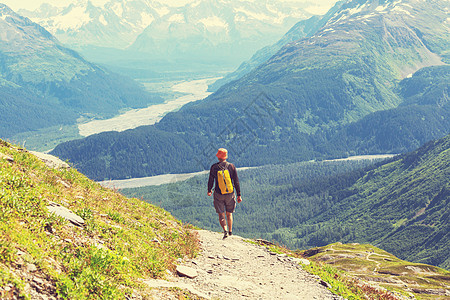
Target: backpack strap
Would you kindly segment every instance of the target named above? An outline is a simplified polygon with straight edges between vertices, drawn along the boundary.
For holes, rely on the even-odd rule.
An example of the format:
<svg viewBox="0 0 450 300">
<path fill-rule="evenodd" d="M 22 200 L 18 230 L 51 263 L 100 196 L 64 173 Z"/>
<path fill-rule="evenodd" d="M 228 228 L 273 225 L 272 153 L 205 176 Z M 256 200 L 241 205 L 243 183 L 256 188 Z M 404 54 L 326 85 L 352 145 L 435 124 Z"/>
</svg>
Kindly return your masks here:
<svg viewBox="0 0 450 300">
<path fill-rule="evenodd" d="M 227 169 L 228 169 L 228 167 L 230 163 L 228 162 L 226 162 L 225 166 L 223 168 L 219 166 L 220 170 L 223 171 Z"/>
</svg>

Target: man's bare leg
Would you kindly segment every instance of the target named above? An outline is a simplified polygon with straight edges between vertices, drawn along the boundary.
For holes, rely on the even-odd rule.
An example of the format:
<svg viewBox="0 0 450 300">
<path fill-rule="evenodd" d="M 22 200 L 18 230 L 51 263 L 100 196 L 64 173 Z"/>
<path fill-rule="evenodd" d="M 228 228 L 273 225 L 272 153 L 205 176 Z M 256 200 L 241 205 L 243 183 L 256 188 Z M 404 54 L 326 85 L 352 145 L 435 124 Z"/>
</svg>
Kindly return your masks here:
<svg viewBox="0 0 450 300">
<path fill-rule="evenodd" d="M 228 231 L 231 236 L 232 231 L 233 219 L 232 213 L 230 212 L 226 212 L 228 227 Z"/>
<path fill-rule="evenodd" d="M 217 214 L 219 215 L 219 222 L 221 226 L 222 227 L 224 232 L 227 231 L 227 225 L 225 217 L 225 213 L 221 213 Z"/>
</svg>

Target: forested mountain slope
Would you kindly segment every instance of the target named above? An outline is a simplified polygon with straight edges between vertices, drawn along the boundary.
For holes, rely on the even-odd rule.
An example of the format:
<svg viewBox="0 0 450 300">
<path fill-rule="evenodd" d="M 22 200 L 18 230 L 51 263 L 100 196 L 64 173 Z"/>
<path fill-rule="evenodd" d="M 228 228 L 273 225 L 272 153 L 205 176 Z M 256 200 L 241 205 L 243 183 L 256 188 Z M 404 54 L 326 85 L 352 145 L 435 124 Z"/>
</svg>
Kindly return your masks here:
<svg viewBox="0 0 450 300">
<path fill-rule="evenodd" d="M 108 133 L 61 145 L 54 150 L 55 154 L 71 161 L 87 174 L 95 179 L 138 177 L 174 172 L 186 172 L 208 169 L 215 150 L 220 147 L 228 148 L 240 166 L 253 166 L 274 163 L 287 163 L 314 158 L 344 156 L 352 151 L 356 154 L 387 153 L 411 150 L 431 138 L 438 138 L 449 132 L 448 121 L 448 97 L 442 97 L 442 102 L 430 103 L 417 100 L 410 102 L 406 99 L 417 87 L 405 85 L 405 90 L 399 89 L 399 82 L 423 67 L 446 64 L 450 40 L 445 11 L 446 1 L 423 2 L 414 0 L 396 1 L 365 1 L 347 0 L 321 29 L 311 36 L 286 45 L 268 61 L 244 77 L 225 86 L 206 99 L 185 106 L 178 112 L 170 113 L 157 124 L 122 133 Z M 414 137 L 411 143 L 397 145 L 388 143 L 382 136 L 399 130 L 400 126 Z M 422 119 L 423 108 L 414 105 L 432 105 L 426 109 L 426 116 L 432 120 L 423 122 L 425 134 L 417 136 L 410 126 L 416 126 L 415 120 Z M 404 124 L 390 122 L 391 127 L 368 127 L 361 131 L 358 122 L 375 125 L 382 120 L 395 120 L 398 113 L 408 123 Z M 335 134 L 341 132 L 358 146 L 332 142 Z M 436 80 L 423 80 L 419 72 L 417 80 L 422 80 L 429 90 L 435 89 Z M 445 95 L 448 90 L 448 81 L 437 84 Z M 429 74 L 442 72 L 448 76 L 448 69 L 430 69 Z M 378 115 L 371 117 L 371 113 L 387 111 L 387 115 Z M 406 108 L 394 111 L 403 101 Z M 417 99 L 424 95 L 417 93 Z"/>
<path fill-rule="evenodd" d="M 349 241 L 370 242 L 404 259 L 436 265 L 446 268 L 450 268 L 450 150 L 450 134 L 443 139 L 430 142 L 413 152 L 402 155 L 366 173 L 353 184 L 344 189 L 340 189 L 330 193 L 333 199 L 333 205 L 326 211 L 308 221 L 304 229 L 309 225 L 315 224 L 319 229 L 313 232 L 306 230 L 299 238 L 306 246 L 315 243 L 323 245 L 327 243 L 330 237 L 330 229 L 335 235 L 330 238 L 345 242 Z M 322 193 L 327 192 L 327 188 L 322 188 Z M 301 232 L 302 226 L 297 227 Z"/>
<path fill-rule="evenodd" d="M 84 60 L 79 54 L 63 46 L 48 32 L 44 28 L 17 14 L 5 5 L 0 4 L 0 113 L 2 117 L 0 121 L 0 137 L 10 137 L 17 133 L 51 126 L 76 123 L 77 118 L 83 115 L 104 117 L 116 114 L 120 109 L 132 107 L 143 107 L 150 103 L 162 102 L 160 97 L 145 92 L 143 88 L 131 80 L 110 72 Z"/>
<path fill-rule="evenodd" d="M 261 237 L 278 242 L 291 248 L 305 249 L 337 242 L 350 243 L 371 243 L 403 259 L 450 268 L 450 181 L 450 134 L 442 139 L 430 142 L 417 150 L 370 166 L 361 162 L 328 162 L 300 163 L 278 166 L 267 166 L 239 172 L 243 201 L 235 210 L 233 230 L 247 237 Z M 122 190 L 125 194 L 144 199 L 162 206 L 181 219 L 202 227 L 212 229 L 218 226 L 211 200 L 206 194 L 207 176 L 198 176 L 184 182 L 152 187 Z"/>
</svg>

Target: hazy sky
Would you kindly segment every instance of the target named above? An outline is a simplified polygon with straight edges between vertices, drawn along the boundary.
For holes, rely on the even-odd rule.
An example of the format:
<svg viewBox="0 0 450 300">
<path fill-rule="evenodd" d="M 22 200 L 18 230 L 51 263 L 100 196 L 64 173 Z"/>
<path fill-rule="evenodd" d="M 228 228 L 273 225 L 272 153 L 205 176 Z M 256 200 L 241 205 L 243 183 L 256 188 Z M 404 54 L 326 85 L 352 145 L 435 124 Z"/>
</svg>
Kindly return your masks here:
<svg viewBox="0 0 450 300">
<path fill-rule="evenodd" d="M 0 0 L 0 3 L 4 3 L 14 10 L 17 10 L 22 8 L 30 10 L 33 10 L 39 7 L 41 3 L 49 3 L 55 6 L 65 6 L 70 3 L 77 1 L 75 0 Z M 292 2 L 306 2 L 313 3 L 317 8 L 317 12 L 310 11 L 312 13 L 325 13 L 321 11 L 326 8 L 330 8 L 337 0 L 275 0 L 273 1 Z M 174 6 L 180 6 L 195 0 L 162 0 L 160 1 Z M 90 0 L 95 4 L 101 4 L 105 3 L 110 0 Z M 319 9 L 322 7 L 324 9 Z"/>
</svg>

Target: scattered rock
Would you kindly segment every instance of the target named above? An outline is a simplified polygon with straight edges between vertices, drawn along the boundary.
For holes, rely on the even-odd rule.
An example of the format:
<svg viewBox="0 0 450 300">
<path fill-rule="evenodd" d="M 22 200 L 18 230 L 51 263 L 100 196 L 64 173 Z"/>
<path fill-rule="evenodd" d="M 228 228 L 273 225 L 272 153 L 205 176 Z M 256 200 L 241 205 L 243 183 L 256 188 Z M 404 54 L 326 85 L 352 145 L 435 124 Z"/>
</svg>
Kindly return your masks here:
<svg viewBox="0 0 450 300">
<path fill-rule="evenodd" d="M 104 250 L 108 250 L 108 248 L 102 244 L 100 244 L 97 243 L 93 245 L 98 249 Z"/>
<path fill-rule="evenodd" d="M 443 296 L 446 295 L 446 291 L 443 289 L 420 289 L 414 288 L 411 290 L 415 293 L 420 294 L 437 295 Z"/>
<path fill-rule="evenodd" d="M 58 169 L 67 169 L 71 167 L 65 162 L 55 156 L 48 154 L 43 153 L 39 152 L 31 151 L 29 152 L 34 155 L 47 165 L 49 168 Z"/>
<path fill-rule="evenodd" d="M 69 189 L 71 186 L 66 182 L 62 180 L 57 180 L 57 183 L 59 183 L 65 187 L 65 188 Z"/>
<path fill-rule="evenodd" d="M 43 285 L 44 283 L 44 281 L 40 278 L 38 277 L 34 277 L 33 279 L 33 283 L 34 282 L 38 284 Z"/>
<path fill-rule="evenodd" d="M 323 252 L 323 249 L 317 248 L 313 249 L 310 249 L 303 252 L 303 255 L 307 257 L 310 257 L 322 252 Z"/>
<path fill-rule="evenodd" d="M 176 270 L 177 272 L 180 276 L 184 276 L 192 279 L 198 276 L 198 272 L 194 269 L 189 267 L 183 266 L 179 265 L 181 266 L 177 266 Z"/>
<path fill-rule="evenodd" d="M 13 161 L 15 160 L 11 157 L 2 153 L 0 153 L 0 159 L 6 160 L 7 161 L 11 163 L 15 162 Z"/>
<path fill-rule="evenodd" d="M 26 266 L 26 270 L 29 272 L 33 272 L 37 271 L 37 267 L 33 264 L 27 264 Z"/>
<path fill-rule="evenodd" d="M 40 285 L 34 282 L 32 283 L 31 284 L 32 288 L 33 287 L 39 292 L 43 290 L 43 287 Z"/>
<path fill-rule="evenodd" d="M 269 241 L 262 239 L 256 239 L 256 242 L 260 244 L 261 245 L 275 245 L 275 244 Z"/>
<path fill-rule="evenodd" d="M 330 284 L 325 281 L 321 279 L 319 282 L 319 284 L 327 288 L 331 288 Z"/>
<path fill-rule="evenodd" d="M 18 267 L 22 267 L 24 264 L 25 263 L 23 258 L 19 256 L 16 260 L 15 263 Z"/>
<path fill-rule="evenodd" d="M 293 258 L 293 261 L 296 263 L 298 263 L 306 265 L 310 265 L 310 261 L 306 259 L 302 258 Z"/>
<path fill-rule="evenodd" d="M 85 222 L 84 221 L 81 217 L 77 215 L 70 210 L 64 207 L 59 204 L 54 202 L 50 202 L 47 208 L 50 212 L 65 219 L 69 221 L 73 224 L 77 226 L 83 226 Z"/>
<path fill-rule="evenodd" d="M 54 232 L 54 231 L 51 225 L 47 223 L 44 227 L 44 228 L 48 233 L 53 234 Z"/>
</svg>

